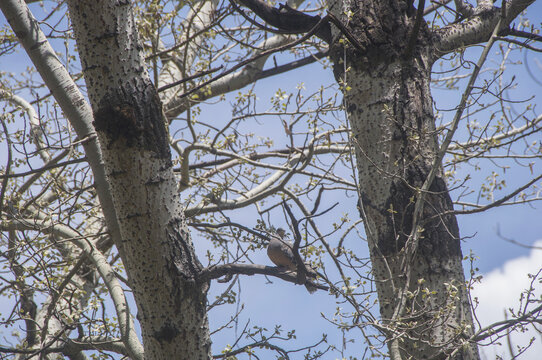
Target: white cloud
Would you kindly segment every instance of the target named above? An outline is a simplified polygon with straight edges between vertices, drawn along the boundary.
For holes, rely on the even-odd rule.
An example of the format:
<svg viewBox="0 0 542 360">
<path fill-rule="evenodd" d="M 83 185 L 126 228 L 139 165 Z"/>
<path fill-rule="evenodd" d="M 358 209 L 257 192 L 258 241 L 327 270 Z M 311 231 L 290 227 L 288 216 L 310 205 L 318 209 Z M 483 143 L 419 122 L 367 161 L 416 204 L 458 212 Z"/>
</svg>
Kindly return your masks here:
<svg viewBox="0 0 542 360">
<path fill-rule="evenodd" d="M 479 298 L 479 304 L 476 310 L 477 317 L 483 327 L 504 319 L 504 312 L 509 308 L 518 309 L 520 305 L 520 295 L 532 285 L 535 289 L 532 296 L 536 299 L 542 299 L 542 293 L 541 274 L 534 280 L 526 274 L 537 274 L 542 267 L 542 239 L 532 245 L 538 248 L 532 249 L 529 256 L 516 258 L 508 261 L 498 268 L 484 275 L 481 283 L 476 285 L 471 296 Z M 522 333 L 515 332 L 511 337 L 511 341 L 517 354 L 516 346 L 526 346 L 532 337 L 536 337 L 534 342 L 528 350 L 518 358 L 522 360 L 538 360 L 542 358 L 542 336 L 529 327 L 529 331 Z M 496 344 L 480 348 L 482 353 L 482 359 L 496 359 L 498 355 L 504 359 L 511 359 L 506 338 L 502 338 L 498 341 L 501 345 Z"/>
</svg>

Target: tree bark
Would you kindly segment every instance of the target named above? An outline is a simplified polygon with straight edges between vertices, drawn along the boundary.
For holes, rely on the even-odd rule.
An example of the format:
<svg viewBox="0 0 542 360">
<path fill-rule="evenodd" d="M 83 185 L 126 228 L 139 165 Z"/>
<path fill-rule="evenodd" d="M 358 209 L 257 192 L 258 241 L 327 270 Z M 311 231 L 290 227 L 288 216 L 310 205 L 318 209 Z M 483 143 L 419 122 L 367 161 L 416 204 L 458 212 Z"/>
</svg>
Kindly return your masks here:
<svg viewBox="0 0 542 360">
<path fill-rule="evenodd" d="M 115 244 L 124 249 L 123 260 L 138 309 L 138 317 L 141 327 L 146 359 L 210 359 L 210 340 L 206 308 L 206 297 L 208 282 L 199 280 L 201 265 L 195 255 L 176 188 L 162 107 L 155 89 L 146 72 L 130 1 L 96 0 L 70 0 L 68 4 L 89 96 L 94 114 L 94 123 L 102 148 L 104 163 L 121 232 L 122 244 Z"/>
<path fill-rule="evenodd" d="M 451 354 L 453 359 L 479 359 L 476 345 L 466 344 L 464 339 L 472 334 L 473 324 L 462 265 L 459 229 L 454 215 L 440 215 L 453 208 L 440 167 L 426 197 L 420 219 L 414 219 L 414 207 L 421 188 L 431 169 L 439 148 L 436 133 L 430 89 L 430 75 L 432 63 L 431 35 L 422 20 L 420 29 L 415 30 L 416 10 L 403 1 L 363 1 L 353 0 L 330 5 L 331 12 L 345 24 L 358 43 L 355 47 L 346 41 L 335 41 L 331 53 L 336 78 L 343 88 L 346 111 L 352 130 L 352 143 L 356 153 L 359 178 L 359 196 L 360 212 L 365 224 L 383 324 L 387 327 L 388 345 L 392 359 L 442 359 Z M 417 246 L 412 257 L 405 256 L 408 246 Z M 416 42 L 411 42 L 411 35 L 416 31 Z M 342 36 L 335 30 L 334 37 Z"/>
</svg>

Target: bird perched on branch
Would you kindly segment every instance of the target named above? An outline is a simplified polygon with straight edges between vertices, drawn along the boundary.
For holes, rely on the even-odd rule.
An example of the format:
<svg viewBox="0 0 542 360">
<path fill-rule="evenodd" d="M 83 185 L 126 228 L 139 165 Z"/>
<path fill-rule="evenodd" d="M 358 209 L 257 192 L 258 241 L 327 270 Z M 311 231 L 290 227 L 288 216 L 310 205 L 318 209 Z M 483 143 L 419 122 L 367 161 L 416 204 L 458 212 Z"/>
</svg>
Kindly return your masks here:
<svg viewBox="0 0 542 360">
<path fill-rule="evenodd" d="M 267 251 L 268 256 L 273 263 L 279 267 L 285 268 L 291 271 L 297 271 L 297 261 L 293 251 L 293 244 L 285 239 L 285 230 L 281 228 L 278 228 L 275 234 L 271 236 Z M 305 275 L 311 278 L 316 278 L 317 274 L 308 264 L 303 264 L 306 270 Z M 311 294 L 315 292 L 317 288 L 308 282 L 305 282 L 305 286 Z"/>
</svg>

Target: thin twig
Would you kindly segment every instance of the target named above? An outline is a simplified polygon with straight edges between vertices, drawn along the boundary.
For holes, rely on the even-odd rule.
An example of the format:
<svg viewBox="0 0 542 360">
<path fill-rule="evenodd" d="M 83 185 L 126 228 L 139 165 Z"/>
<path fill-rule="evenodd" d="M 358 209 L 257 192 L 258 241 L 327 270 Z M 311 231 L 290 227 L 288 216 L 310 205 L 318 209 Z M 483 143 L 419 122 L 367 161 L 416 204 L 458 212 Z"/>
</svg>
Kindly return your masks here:
<svg viewBox="0 0 542 360">
<path fill-rule="evenodd" d="M 188 96 L 198 90 L 212 83 L 242 67 L 262 57 L 267 56 L 273 53 L 283 51 L 295 46 L 303 42 L 308 39 L 317 32 L 321 25 L 327 22 L 328 18 L 327 16 L 321 19 L 312 29 L 303 36 L 298 39 L 294 41 L 278 47 L 267 50 L 255 55 L 249 59 L 242 61 L 231 68 L 218 75 L 215 77 L 196 86 L 190 90 L 178 96 L 178 98 L 181 99 Z"/>
<path fill-rule="evenodd" d="M 419 0 L 415 22 L 405 51 L 404 56 L 405 59 L 409 59 L 411 56 L 413 51 L 416 44 L 417 37 L 421 26 L 422 20 L 423 22 L 424 12 L 425 0 Z"/>
<path fill-rule="evenodd" d="M 187 77 L 167 85 L 165 85 L 157 89 L 157 92 L 161 92 L 167 90 L 171 88 L 185 83 L 191 80 L 207 75 L 222 69 L 224 65 L 220 65 L 219 67 L 212 68 Z"/>
</svg>

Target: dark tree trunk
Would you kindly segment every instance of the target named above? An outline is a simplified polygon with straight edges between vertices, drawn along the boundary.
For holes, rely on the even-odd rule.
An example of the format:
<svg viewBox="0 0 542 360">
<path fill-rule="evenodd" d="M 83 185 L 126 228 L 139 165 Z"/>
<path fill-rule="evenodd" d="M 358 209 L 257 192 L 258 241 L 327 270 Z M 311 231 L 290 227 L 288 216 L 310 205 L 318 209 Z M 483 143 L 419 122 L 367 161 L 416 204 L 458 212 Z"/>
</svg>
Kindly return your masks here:
<svg viewBox="0 0 542 360">
<path fill-rule="evenodd" d="M 476 346 L 465 344 L 465 339 L 472 334 L 472 317 L 463 273 L 459 231 L 455 215 L 443 215 L 454 208 L 440 167 L 426 197 L 422 212 L 417 222 L 419 232 L 413 231 L 415 205 L 421 188 L 431 169 L 439 148 L 437 141 L 430 89 L 430 73 L 433 60 L 430 36 L 424 22 L 415 30 L 416 10 L 404 1 L 356 1 L 335 4 L 332 10 L 348 28 L 357 41 L 355 46 L 347 41 L 335 42 L 331 53 L 336 78 L 343 88 L 346 111 L 352 130 L 352 140 L 356 153 L 359 176 L 360 214 L 364 218 L 383 322 L 388 328 L 389 346 L 392 357 L 419 359 L 444 358 L 455 351 L 453 359 L 475 359 L 479 358 Z M 405 257 L 407 247 L 415 244 L 413 233 L 420 238 L 412 258 Z M 417 31 L 415 43 L 410 40 L 413 31 Z M 398 336 L 398 341 L 390 341 Z"/>
</svg>

